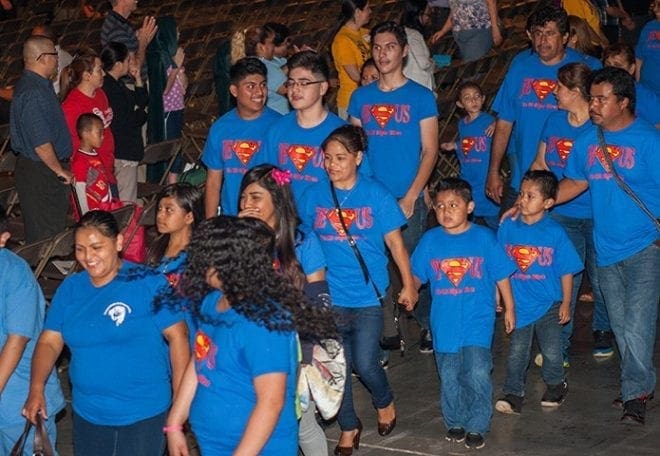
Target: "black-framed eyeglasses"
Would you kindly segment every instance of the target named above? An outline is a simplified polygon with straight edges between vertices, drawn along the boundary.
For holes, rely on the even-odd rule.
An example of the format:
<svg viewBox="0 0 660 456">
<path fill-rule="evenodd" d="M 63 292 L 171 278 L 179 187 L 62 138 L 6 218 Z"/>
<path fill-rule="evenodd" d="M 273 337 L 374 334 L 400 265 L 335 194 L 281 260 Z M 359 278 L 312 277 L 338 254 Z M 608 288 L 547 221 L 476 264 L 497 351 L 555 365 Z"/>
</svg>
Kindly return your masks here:
<svg viewBox="0 0 660 456">
<path fill-rule="evenodd" d="M 39 55 L 36 59 L 36 61 L 40 60 L 41 57 L 45 55 L 49 55 L 53 56 L 58 57 L 58 52 L 44 52 L 40 54 Z"/>
<path fill-rule="evenodd" d="M 323 83 L 327 81 L 323 80 L 313 81 L 306 80 L 302 80 L 296 81 L 292 79 L 288 79 L 284 84 L 284 87 L 288 89 L 299 88 L 304 88 L 310 85 Z"/>
</svg>

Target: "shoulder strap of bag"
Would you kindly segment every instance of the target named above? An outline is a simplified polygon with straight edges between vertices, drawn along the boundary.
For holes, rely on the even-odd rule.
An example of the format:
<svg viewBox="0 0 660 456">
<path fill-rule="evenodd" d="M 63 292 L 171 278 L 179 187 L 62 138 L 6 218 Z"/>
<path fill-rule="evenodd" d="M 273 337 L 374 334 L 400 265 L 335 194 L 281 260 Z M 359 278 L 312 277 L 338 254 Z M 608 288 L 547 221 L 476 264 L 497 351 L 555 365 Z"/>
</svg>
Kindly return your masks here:
<svg viewBox="0 0 660 456">
<path fill-rule="evenodd" d="M 611 158 L 607 150 L 607 146 L 605 141 L 603 132 L 601 127 L 597 127 L 597 131 L 599 143 L 603 156 L 609 168 L 609 171 L 618 185 L 637 205 L 653 222 L 657 230 L 660 231 L 660 223 L 648 208 L 627 184 L 621 178 L 615 168 Z"/>
<path fill-rule="evenodd" d="M 331 192 L 336 211 L 337 209 L 338 218 L 343 229 L 348 242 L 357 259 L 363 273 L 365 279 L 365 283 L 371 282 L 372 286 L 381 305 L 383 305 L 383 299 L 384 299 L 371 276 L 365 261 L 358 247 L 356 242 L 348 230 L 348 228 L 345 223 L 341 208 L 339 203 L 334 185 L 330 183 Z"/>
<path fill-rule="evenodd" d="M 26 442 L 27 437 L 32 426 L 32 423 L 28 420 L 26 420 L 23 433 L 21 435 L 10 452 L 10 456 L 22 456 L 24 451 L 24 447 Z"/>
</svg>

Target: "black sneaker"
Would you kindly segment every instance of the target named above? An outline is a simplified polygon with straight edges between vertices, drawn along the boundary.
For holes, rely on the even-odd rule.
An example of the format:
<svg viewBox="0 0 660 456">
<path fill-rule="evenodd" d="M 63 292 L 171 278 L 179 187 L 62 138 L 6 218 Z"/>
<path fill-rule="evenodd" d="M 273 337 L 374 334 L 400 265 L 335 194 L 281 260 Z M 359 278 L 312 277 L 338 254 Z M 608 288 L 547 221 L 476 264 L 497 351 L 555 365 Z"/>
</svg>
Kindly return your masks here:
<svg viewBox="0 0 660 456">
<path fill-rule="evenodd" d="M 452 442 L 460 443 L 464 441 L 466 437 L 466 433 L 464 429 L 462 428 L 450 428 L 445 436 L 445 440 Z"/>
<path fill-rule="evenodd" d="M 612 405 L 616 408 L 623 409 L 624 406 L 624 402 L 620 393 L 612 402 Z M 654 391 L 651 392 L 651 393 L 643 397 L 646 401 L 647 402 L 653 399 L 654 399 Z"/>
<path fill-rule="evenodd" d="M 420 353 L 426 354 L 433 353 L 433 345 L 432 338 L 431 334 L 429 330 L 423 329 L 421 332 L 419 347 Z"/>
<path fill-rule="evenodd" d="M 612 356 L 614 352 L 612 344 L 613 336 L 611 331 L 597 330 L 593 332 L 594 341 L 593 356 L 597 358 L 608 358 Z"/>
<path fill-rule="evenodd" d="M 508 414 L 520 414 L 521 412 L 523 401 L 523 397 L 510 394 L 506 394 L 504 397 L 498 400 L 495 405 L 495 408 L 498 412 Z"/>
<path fill-rule="evenodd" d="M 541 400 L 541 406 L 546 407 L 556 407 L 560 406 L 563 402 L 568 392 L 568 386 L 565 381 L 560 384 L 556 385 L 548 385 L 544 394 Z"/>
<path fill-rule="evenodd" d="M 645 420 L 646 404 L 647 400 L 645 396 L 642 398 L 638 398 L 627 401 L 625 401 L 623 408 L 623 413 L 621 417 L 621 422 L 628 424 L 638 424 L 645 425 Z"/>
<path fill-rule="evenodd" d="M 482 435 L 477 433 L 467 433 L 465 440 L 465 447 L 469 449 L 482 449 L 485 445 L 485 441 Z"/>
<path fill-rule="evenodd" d="M 380 340 L 380 345 L 383 350 L 399 350 L 401 346 L 401 338 L 397 335 L 384 337 Z"/>
</svg>

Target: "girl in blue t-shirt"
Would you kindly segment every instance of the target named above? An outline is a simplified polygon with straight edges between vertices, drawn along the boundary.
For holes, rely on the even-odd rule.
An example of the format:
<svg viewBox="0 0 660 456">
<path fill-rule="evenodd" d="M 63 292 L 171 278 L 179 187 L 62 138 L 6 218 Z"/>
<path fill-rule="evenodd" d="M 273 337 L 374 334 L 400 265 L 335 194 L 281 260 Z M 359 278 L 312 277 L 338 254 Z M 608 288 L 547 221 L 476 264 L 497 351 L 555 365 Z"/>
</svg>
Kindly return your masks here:
<svg viewBox="0 0 660 456">
<path fill-rule="evenodd" d="M 400 227 L 407 222 L 395 198 L 380 184 L 357 172 L 367 146 L 367 138 L 362 128 L 347 124 L 334 130 L 323 142 L 324 165 L 331 183 L 320 181 L 309 188 L 303 195 L 299 208 L 303 221 L 319 236 L 328 266 L 328 280 L 344 346 L 349 378 L 351 369 L 357 373 L 370 392 L 377 411 L 378 433 L 384 436 L 391 433 L 396 423 L 396 415 L 392 392 L 384 371 L 379 361 L 381 351 L 379 345 L 382 330 L 383 312 L 379 302 L 388 285 L 386 245 L 401 274 L 403 286 L 398 301 L 411 310 L 417 300 L 417 293 L 413 280 L 408 253 L 403 243 Z M 351 383 L 347 381 L 338 419 L 342 433 L 334 454 L 351 455 L 353 448 L 358 448 L 362 425 L 354 410 Z M 355 241 L 362 257 L 365 271 L 349 243 L 346 230 Z M 336 203 L 332 200 L 335 191 Z"/>
<path fill-rule="evenodd" d="M 171 392 L 178 387 L 190 356 L 186 326 L 179 314 L 166 309 L 155 311 L 151 303 L 159 290 L 169 288 L 164 277 L 152 269 L 122 260 L 119 256 L 123 240 L 112 213 L 95 210 L 83 215 L 75 230 L 75 257 L 85 271 L 67 277 L 55 294 L 34 352 L 30 391 L 23 412 L 33 423 L 38 412 L 44 417 L 55 410 L 47 410 L 42 388 L 65 344 L 71 350 L 70 376 L 73 394 L 73 444 L 77 454 L 112 454 L 120 456 L 162 456 L 165 445 L 162 429 L 171 401 Z"/>
<path fill-rule="evenodd" d="M 249 170 L 242 180 L 240 189 L 239 212 L 238 217 L 253 217 L 266 223 L 275 233 L 275 261 L 276 269 L 313 302 L 322 306 L 330 306 L 328 285 L 326 281 L 325 260 L 319 241 L 313 232 L 303 234 L 298 227 L 300 222 L 291 191 L 291 174 L 272 165 L 260 165 Z M 328 453 L 326 436 L 315 418 L 315 407 L 313 401 L 304 412 L 300 421 L 299 438 L 299 445 L 305 455 L 316 455 Z M 302 344 L 303 364 L 310 364 L 312 360 L 313 343 L 303 339 Z"/>
<path fill-rule="evenodd" d="M 329 308 L 300 304 L 306 300 L 301 291 L 274 270 L 272 253 L 274 244 L 273 232 L 267 225 L 257 219 L 220 216 L 202 222 L 194 233 L 188 248 L 188 263 L 177 289 L 169 289 L 157 299 L 157 306 L 179 308 L 183 305 L 189 306 L 198 323 L 193 360 L 189 364 L 165 426 L 171 456 L 188 454 L 186 439 L 182 429 L 188 416 L 202 453 L 212 455 L 249 454 L 293 456 L 297 454 L 298 429 L 294 406 L 298 364 L 297 332 L 302 339 L 337 338 Z M 181 296 L 189 298 L 182 303 Z M 218 416 L 227 418 L 218 422 Z"/>
</svg>

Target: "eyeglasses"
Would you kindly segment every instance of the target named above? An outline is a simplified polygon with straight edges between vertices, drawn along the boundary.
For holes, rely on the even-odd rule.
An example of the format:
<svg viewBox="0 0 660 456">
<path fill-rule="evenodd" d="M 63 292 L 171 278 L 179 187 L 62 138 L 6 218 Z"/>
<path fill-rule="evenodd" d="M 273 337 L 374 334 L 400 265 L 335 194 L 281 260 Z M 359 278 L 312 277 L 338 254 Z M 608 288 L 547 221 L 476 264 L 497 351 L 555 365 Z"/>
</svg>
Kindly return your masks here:
<svg viewBox="0 0 660 456">
<path fill-rule="evenodd" d="M 36 61 L 40 60 L 42 56 L 46 55 L 50 55 L 53 56 L 58 57 L 58 52 L 42 52 L 36 59 Z"/>
<path fill-rule="evenodd" d="M 323 80 L 313 81 L 305 80 L 301 80 L 297 81 L 290 79 L 284 83 L 284 87 L 288 89 L 299 88 L 304 88 L 310 85 L 323 83 L 327 81 Z"/>
</svg>

